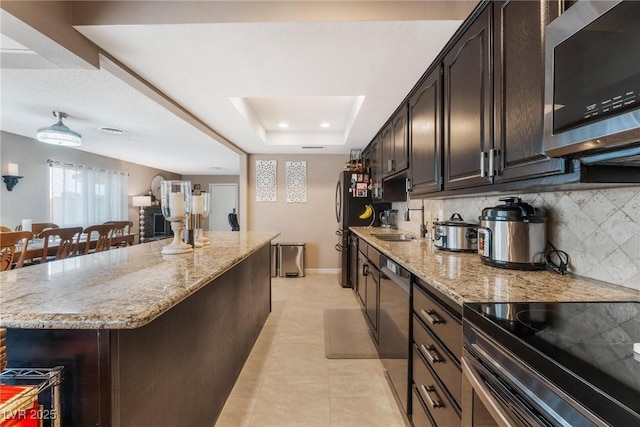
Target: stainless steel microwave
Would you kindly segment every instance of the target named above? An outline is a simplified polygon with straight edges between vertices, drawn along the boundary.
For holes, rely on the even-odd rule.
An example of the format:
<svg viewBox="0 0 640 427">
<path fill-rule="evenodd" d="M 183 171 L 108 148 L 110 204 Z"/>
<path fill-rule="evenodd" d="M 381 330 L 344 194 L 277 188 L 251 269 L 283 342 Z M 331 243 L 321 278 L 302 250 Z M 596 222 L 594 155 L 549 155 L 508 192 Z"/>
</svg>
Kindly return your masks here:
<svg viewBox="0 0 640 427">
<path fill-rule="evenodd" d="M 596 1 L 579 0 L 564 13 L 548 25 L 545 32 L 545 81 L 544 144 L 546 154 L 552 157 L 578 158 L 585 164 L 609 164 L 640 165 L 640 2 L 625 0 Z"/>
</svg>

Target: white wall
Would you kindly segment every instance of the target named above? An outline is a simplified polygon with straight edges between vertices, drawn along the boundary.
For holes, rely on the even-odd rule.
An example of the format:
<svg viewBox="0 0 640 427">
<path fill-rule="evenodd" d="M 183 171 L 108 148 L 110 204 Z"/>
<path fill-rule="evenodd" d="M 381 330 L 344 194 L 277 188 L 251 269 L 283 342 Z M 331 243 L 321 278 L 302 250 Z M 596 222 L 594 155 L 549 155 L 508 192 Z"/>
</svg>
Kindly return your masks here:
<svg viewBox="0 0 640 427">
<path fill-rule="evenodd" d="M 335 189 L 339 173 L 343 170 L 348 159 L 347 155 L 292 155 L 249 155 L 248 194 L 248 229 L 259 231 L 278 231 L 282 233 L 274 242 L 305 242 L 305 267 L 315 269 L 336 269 L 340 267 L 340 254 L 334 248 L 339 239 L 335 234 L 337 227 L 335 216 Z M 277 160 L 277 202 L 257 202 L 255 189 L 256 171 L 255 160 Z M 307 203 L 286 203 L 286 180 L 285 161 L 307 161 Z"/>
</svg>

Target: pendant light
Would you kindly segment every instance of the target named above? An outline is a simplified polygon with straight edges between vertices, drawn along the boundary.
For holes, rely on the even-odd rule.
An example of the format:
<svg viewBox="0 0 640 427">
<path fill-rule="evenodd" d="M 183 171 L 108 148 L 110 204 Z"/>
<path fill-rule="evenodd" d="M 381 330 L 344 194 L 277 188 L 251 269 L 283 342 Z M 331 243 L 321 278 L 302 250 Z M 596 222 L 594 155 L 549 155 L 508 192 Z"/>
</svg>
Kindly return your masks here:
<svg viewBox="0 0 640 427">
<path fill-rule="evenodd" d="M 54 111 L 53 112 L 54 117 L 58 118 L 58 122 L 50 126 L 38 129 L 37 134 L 37 140 L 45 143 L 66 146 L 80 146 L 82 139 L 80 134 L 70 129 L 65 125 L 63 124 L 62 119 L 68 117 L 67 113 Z"/>
</svg>

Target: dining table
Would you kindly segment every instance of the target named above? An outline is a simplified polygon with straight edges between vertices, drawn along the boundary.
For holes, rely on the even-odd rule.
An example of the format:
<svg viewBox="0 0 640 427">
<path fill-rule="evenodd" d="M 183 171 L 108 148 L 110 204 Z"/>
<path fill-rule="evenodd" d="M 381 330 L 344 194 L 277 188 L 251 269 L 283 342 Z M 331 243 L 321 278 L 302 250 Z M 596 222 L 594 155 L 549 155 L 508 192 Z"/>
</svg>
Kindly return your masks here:
<svg viewBox="0 0 640 427">
<path fill-rule="evenodd" d="M 41 257 L 44 245 L 44 238 L 38 238 L 36 237 L 28 242 L 24 260 L 26 262 Z M 134 244 L 136 234 L 123 234 L 125 235 L 111 236 L 111 246 L 121 246 L 124 242 L 128 246 Z M 55 256 L 57 251 L 60 240 L 57 236 L 52 236 L 49 241 L 47 256 Z M 86 244 L 87 236 L 84 232 L 74 247 L 73 254 L 78 253 L 78 244 L 82 245 Z M 94 250 L 98 239 L 98 235 L 94 234 L 93 238 L 90 242 L 90 248 Z M 22 247 L 18 246 L 16 250 L 20 251 Z"/>
</svg>

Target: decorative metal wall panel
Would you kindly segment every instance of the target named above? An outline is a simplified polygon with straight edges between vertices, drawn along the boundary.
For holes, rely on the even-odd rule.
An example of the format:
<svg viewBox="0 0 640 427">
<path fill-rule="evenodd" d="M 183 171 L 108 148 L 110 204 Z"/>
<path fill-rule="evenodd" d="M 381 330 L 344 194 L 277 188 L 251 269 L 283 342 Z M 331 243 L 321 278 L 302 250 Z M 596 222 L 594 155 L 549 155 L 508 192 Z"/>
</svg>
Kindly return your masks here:
<svg viewBox="0 0 640 427">
<path fill-rule="evenodd" d="M 277 160 L 256 160 L 256 202 L 273 202 L 277 201 Z"/>
<path fill-rule="evenodd" d="M 286 198 L 287 203 L 307 203 L 307 161 L 286 161 Z"/>
</svg>

